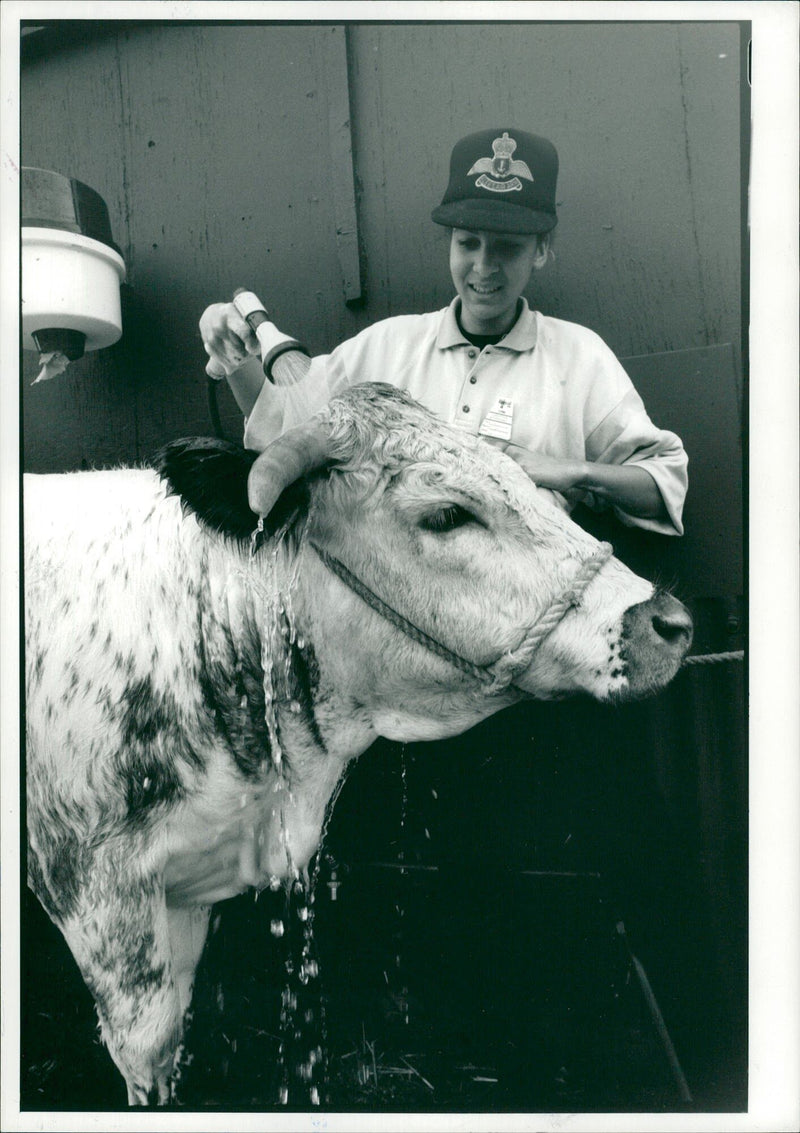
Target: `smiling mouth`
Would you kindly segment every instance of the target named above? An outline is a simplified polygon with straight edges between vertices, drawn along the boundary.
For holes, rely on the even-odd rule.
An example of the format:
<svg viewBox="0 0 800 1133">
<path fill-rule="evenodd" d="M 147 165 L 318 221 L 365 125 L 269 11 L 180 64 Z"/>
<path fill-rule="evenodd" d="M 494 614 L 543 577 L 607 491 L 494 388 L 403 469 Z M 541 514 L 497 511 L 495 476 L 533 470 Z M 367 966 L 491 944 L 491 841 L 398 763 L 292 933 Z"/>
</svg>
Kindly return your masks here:
<svg viewBox="0 0 800 1133">
<path fill-rule="evenodd" d="M 486 297 L 491 296 L 502 290 L 502 284 L 488 285 L 483 285 L 472 283 L 468 284 L 468 285 L 472 292 L 479 296 Z"/>
</svg>

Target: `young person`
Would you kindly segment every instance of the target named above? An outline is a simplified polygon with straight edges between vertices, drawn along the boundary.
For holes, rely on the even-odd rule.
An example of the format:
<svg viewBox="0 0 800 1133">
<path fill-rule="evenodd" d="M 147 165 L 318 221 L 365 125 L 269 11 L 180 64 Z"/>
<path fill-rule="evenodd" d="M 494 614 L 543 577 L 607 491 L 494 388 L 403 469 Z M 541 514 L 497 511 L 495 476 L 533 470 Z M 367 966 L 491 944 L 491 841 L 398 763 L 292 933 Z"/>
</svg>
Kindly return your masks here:
<svg viewBox="0 0 800 1133">
<path fill-rule="evenodd" d="M 554 146 L 545 138 L 510 128 L 475 132 L 460 140 L 452 151 L 448 186 L 431 219 L 451 229 L 450 270 L 456 294 L 448 308 L 427 314 L 398 316 L 382 320 L 312 362 L 307 376 L 292 396 L 264 381 L 257 338 L 231 304 L 213 304 L 201 315 L 200 332 L 208 355 L 225 368 L 227 379 L 246 417 L 245 446 L 258 450 L 347 385 L 378 379 L 404 389 L 444 419 L 501 447 L 567 511 L 580 501 L 600 509 L 612 507 L 622 522 L 671 535 L 683 534 L 682 512 L 687 486 L 687 458 L 679 437 L 654 425 L 625 371 L 603 341 L 589 329 L 533 311 L 522 294 L 534 274 L 545 267 L 557 218 L 555 200 L 558 160 Z"/>
</svg>

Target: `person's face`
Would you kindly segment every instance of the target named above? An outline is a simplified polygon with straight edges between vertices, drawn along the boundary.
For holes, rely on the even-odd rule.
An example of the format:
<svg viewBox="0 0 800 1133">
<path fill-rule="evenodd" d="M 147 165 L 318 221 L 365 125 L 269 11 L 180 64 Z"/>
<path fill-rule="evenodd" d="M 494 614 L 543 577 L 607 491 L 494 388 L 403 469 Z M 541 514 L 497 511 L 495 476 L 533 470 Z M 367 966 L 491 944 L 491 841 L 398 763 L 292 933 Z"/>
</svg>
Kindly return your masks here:
<svg viewBox="0 0 800 1133">
<path fill-rule="evenodd" d="M 539 236 L 453 229 L 450 248 L 450 271 L 456 290 L 461 299 L 461 325 L 465 331 L 475 334 L 503 334 L 515 320 L 517 302 L 527 284 L 533 269 L 544 266 L 547 256 L 547 241 L 543 241 L 540 248 Z"/>
</svg>

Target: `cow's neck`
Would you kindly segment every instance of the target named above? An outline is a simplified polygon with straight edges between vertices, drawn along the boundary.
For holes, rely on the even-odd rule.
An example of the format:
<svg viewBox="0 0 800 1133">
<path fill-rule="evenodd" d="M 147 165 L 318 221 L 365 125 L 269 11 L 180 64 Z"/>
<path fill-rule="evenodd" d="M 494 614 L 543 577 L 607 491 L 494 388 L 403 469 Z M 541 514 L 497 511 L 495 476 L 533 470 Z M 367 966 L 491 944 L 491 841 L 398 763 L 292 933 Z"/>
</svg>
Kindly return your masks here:
<svg viewBox="0 0 800 1133">
<path fill-rule="evenodd" d="M 313 709 L 315 678 L 313 650 L 301 635 L 285 593 L 251 563 L 247 554 L 210 541 L 205 549 L 203 579 L 197 601 L 203 695 L 218 739 L 228 747 L 239 770 L 249 778 L 263 777 L 285 762 L 291 766 L 293 750 L 298 744 L 318 756 L 324 755 L 324 743 L 316 726 Z M 274 561 L 276 579 L 286 576 L 281 563 Z"/>
<path fill-rule="evenodd" d="M 313 645 L 307 633 L 302 586 L 292 587 L 288 606 L 286 587 L 278 585 L 278 597 L 269 585 L 272 575 L 247 557 L 209 543 L 204 555 L 203 581 L 198 600 L 202 685 L 207 717 L 217 746 L 226 749 L 235 766 L 238 781 L 248 788 L 244 797 L 266 808 L 257 821 L 264 824 L 264 875 L 291 876 L 304 867 L 319 844 L 327 809 L 351 753 L 344 755 L 327 730 L 327 712 L 323 709 L 321 727 L 316 714 L 319 676 Z M 273 566 L 279 583 L 292 579 L 290 550 L 282 548 Z"/>
</svg>

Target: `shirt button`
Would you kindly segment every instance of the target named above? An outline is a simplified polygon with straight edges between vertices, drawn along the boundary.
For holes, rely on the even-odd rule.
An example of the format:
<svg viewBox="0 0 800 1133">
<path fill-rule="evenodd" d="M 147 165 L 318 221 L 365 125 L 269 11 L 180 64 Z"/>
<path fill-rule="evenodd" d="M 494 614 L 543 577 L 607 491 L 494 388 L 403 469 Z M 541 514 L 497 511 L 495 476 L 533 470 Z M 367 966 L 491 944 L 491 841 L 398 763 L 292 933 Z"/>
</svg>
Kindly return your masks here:
<svg viewBox="0 0 800 1133">
<path fill-rule="evenodd" d="M 470 407 L 467 405 L 463 405 L 462 408 L 462 412 L 467 413 L 470 411 Z"/>
<path fill-rule="evenodd" d="M 472 359 L 474 359 L 477 355 L 477 351 L 474 349 L 470 349 L 468 352 L 468 357 Z"/>
<path fill-rule="evenodd" d="M 477 380 L 477 378 L 474 374 L 473 376 L 471 376 L 469 380 L 471 384 L 476 384 Z"/>
</svg>

